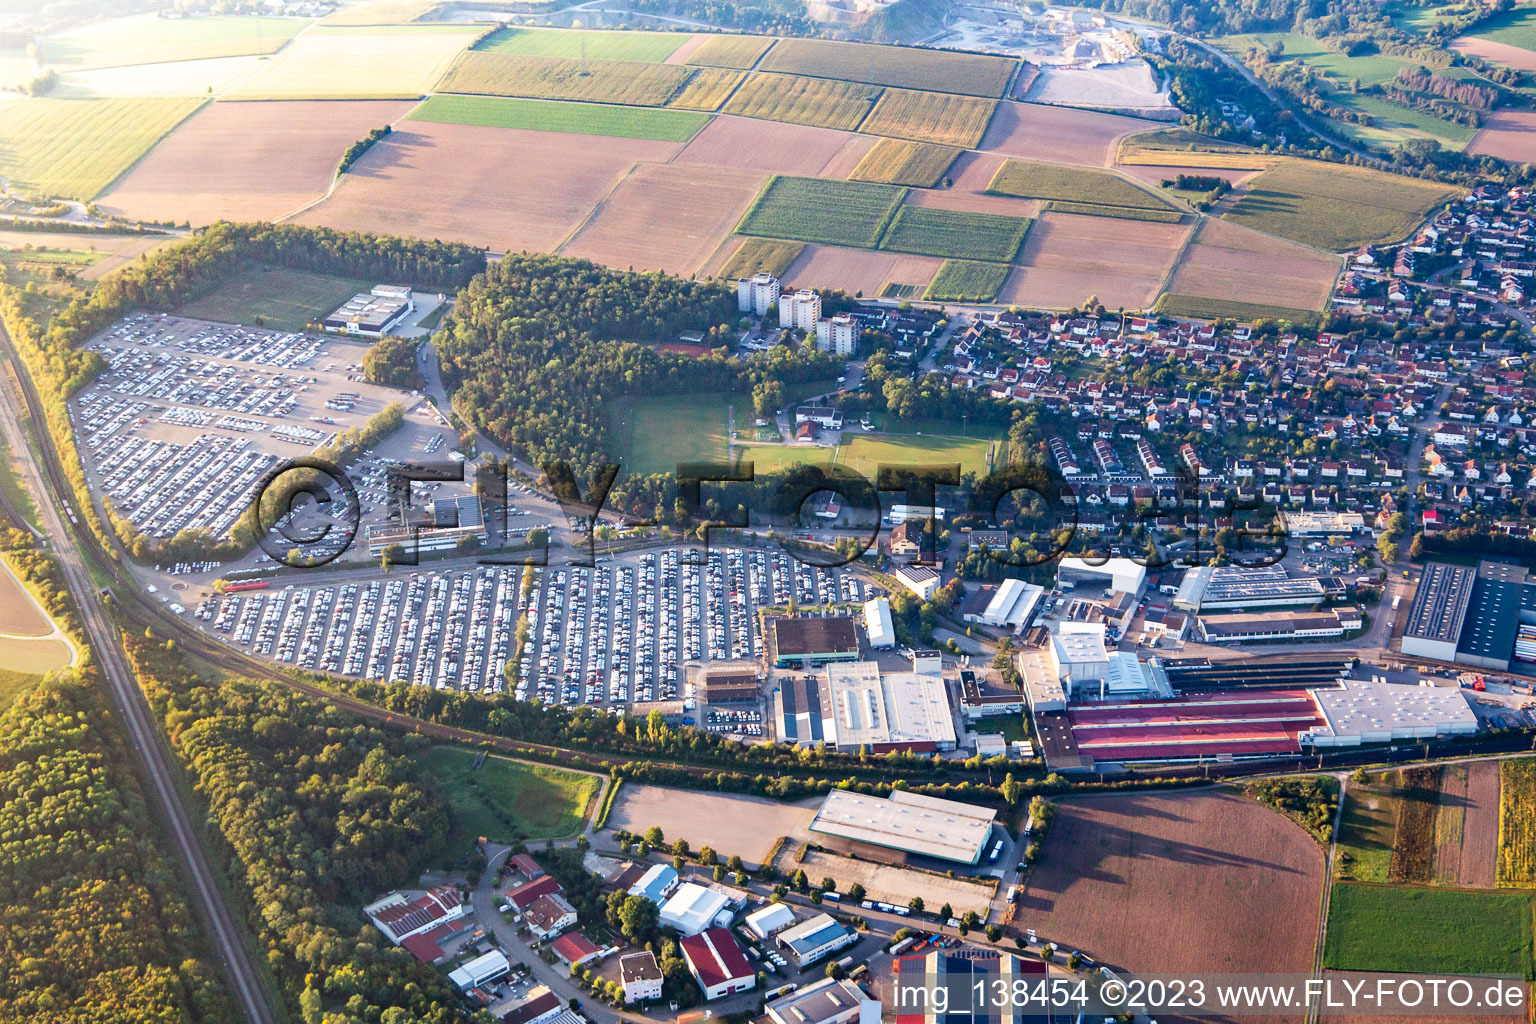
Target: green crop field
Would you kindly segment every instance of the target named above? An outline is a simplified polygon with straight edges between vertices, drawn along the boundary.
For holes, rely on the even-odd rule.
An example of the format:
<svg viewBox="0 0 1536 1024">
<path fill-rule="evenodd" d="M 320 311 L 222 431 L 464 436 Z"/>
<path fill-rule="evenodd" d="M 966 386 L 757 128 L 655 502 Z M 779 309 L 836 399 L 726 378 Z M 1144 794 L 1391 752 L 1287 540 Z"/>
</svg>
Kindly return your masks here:
<svg viewBox="0 0 1536 1024">
<path fill-rule="evenodd" d="M 781 39 L 758 65 L 762 70 L 863 82 L 894 87 L 1000 98 L 1017 64 L 1015 59 L 940 50 L 802 38 Z"/>
<path fill-rule="evenodd" d="M 186 316 L 220 322 L 253 325 L 259 318 L 266 326 L 281 330 L 300 330 L 324 317 L 352 296 L 369 290 L 376 282 L 333 275 L 320 274 L 263 264 L 250 264 L 214 288 L 180 307 L 177 312 Z"/>
<path fill-rule="evenodd" d="M 924 299 L 932 301 L 991 302 L 1006 281 L 1011 268 L 1003 264 L 948 259 L 943 263 L 924 293 Z"/>
<path fill-rule="evenodd" d="M 572 60 L 477 51 L 462 54 L 441 82 L 438 91 L 601 102 L 646 106 L 662 106 L 680 89 L 689 76 L 690 68 L 647 62 Z"/>
<path fill-rule="evenodd" d="M 867 133 L 954 146 L 964 149 L 974 148 L 979 144 L 996 107 L 996 100 L 935 92 L 924 92 L 900 89 L 886 89 L 859 130 Z"/>
<path fill-rule="evenodd" d="M 470 844 L 479 836 L 505 842 L 569 838 L 580 831 L 600 788 L 598 777 L 552 767 L 525 763 L 491 754 L 477 770 L 474 765 L 480 753 L 464 748 L 433 746 L 414 756 L 425 773 L 438 781 L 453 811 L 455 849 Z"/>
<path fill-rule="evenodd" d="M 1474 26 L 1470 34 L 1485 39 L 1528 50 L 1536 51 L 1536 8 L 1522 7 L 1500 13 Z"/>
<path fill-rule="evenodd" d="M 1261 320 L 1286 320 L 1298 323 L 1315 323 L 1321 318 L 1318 311 L 1215 298 L 1165 293 L 1157 303 L 1156 310 L 1171 316 L 1204 319 L 1224 318 L 1251 322 Z"/>
<path fill-rule="evenodd" d="M 1289 158 L 1256 176 L 1225 216 L 1242 225 L 1335 252 L 1367 243 L 1391 242 L 1405 237 L 1432 209 L 1456 195 L 1458 188 L 1363 168 Z"/>
<path fill-rule="evenodd" d="M 765 271 L 779 277 L 783 276 L 803 250 L 804 243 L 766 238 L 744 238 L 741 245 L 721 269 L 717 276 L 723 280 L 730 281 Z"/>
<path fill-rule="evenodd" d="M 851 131 L 857 128 L 869 112 L 881 90 L 867 85 L 824 79 L 752 72 L 724 107 L 726 113 L 805 125 Z"/>
<path fill-rule="evenodd" d="M 158 99 L 65 100 L 30 98 L 0 102 L 0 173 L 13 188 L 85 200 L 94 198 L 203 103 L 197 99 Z"/>
<path fill-rule="evenodd" d="M 734 69 L 750 69 L 775 41 L 772 37 L 748 36 L 712 35 L 691 54 L 684 63 L 695 65 Z"/>
<path fill-rule="evenodd" d="M 878 141 L 861 160 L 849 176 L 851 180 L 874 182 L 929 188 L 937 186 L 961 151 L 955 148 L 905 140 L 885 138 Z"/>
<path fill-rule="evenodd" d="M 1043 204 L 1043 211 L 1149 222 L 1175 223 L 1183 219 L 1184 214 L 1174 209 L 1150 209 L 1121 206 L 1114 206 L 1058 200 L 1050 200 Z"/>
<path fill-rule="evenodd" d="M 1497 879 L 1500 885 L 1527 887 L 1536 886 L 1536 758 L 1504 761 L 1500 766 L 1500 799 Z"/>
<path fill-rule="evenodd" d="M 1532 978 L 1532 894 L 1523 893 L 1410 888 L 1342 882 L 1332 887 L 1323 960 L 1324 969 L 1420 974 L 1507 974 Z"/>
<path fill-rule="evenodd" d="M 1118 176 L 1102 171 L 1027 160 L 1010 159 L 1000 167 L 989 184 L 988 190 L 998 194 L 1029 198 L 1157 210 L 1170 209 L 1165 201 Z"/>
<path fill-rule="evenodd" d="M 897 212 L 880 243 L 880 249 L 924 255 L 1010 264 L 1016 256 L 1031 222 L 1026 218 L 905 205 Z"/>
<path fill-rule="evenodd" d="M 691 138 L 709 120 L 706 114 L 652 108 L 455 94 L 435 94 L 410 112 L 409 119 L 426 122 L 473 125 L 683 142 Z"/>
<path fill-rule="evenodd" d="M 628 31 L 598 31 L 510 27 L 500 30 L 478 43 L 473 49 L 512 54 L 571 59 L 663 62 L 689 38 L 688 34 Z"/>
<path fill-rule="evenodd" d="M 40 48 L 45 62 L 66 70 L 273 53 L 310 22 L 299 18 L 223 15 L 187 18 L 162 18 L 156 15 L 119 18 L 95 23 L 43 38 Z"/>
<path fill-rule="evenodd" d="M 748 210 L 737 229 L 740 233 L 775 238 L 868 248 L 876 246 L 905 195 L 905 189 L 888 185 L 784 176 L 775 176 Z"/>
<path fill-rule="evenodd" d="M 711 68 L 702 68 L 695 71 L 678 94 L 669 102 L 669 106 L 685 109 L 712 112 L 717 110 L 745 76 L 746 72 Z"/>
</svg>

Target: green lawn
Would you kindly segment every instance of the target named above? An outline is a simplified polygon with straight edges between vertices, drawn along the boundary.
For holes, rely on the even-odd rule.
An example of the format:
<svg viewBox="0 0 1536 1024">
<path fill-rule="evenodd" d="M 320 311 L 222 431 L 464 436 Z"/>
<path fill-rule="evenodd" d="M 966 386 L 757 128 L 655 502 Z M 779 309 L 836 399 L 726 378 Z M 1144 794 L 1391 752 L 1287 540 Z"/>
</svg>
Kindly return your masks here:
<svg viewBox="0 0 1536 1024">
<path fill-rule="evenodd" d="M 429 122 L 489 126 L 616 137 L 686 142 L 708 122 L 709 114 L 695 112 L 600 104 L 468 95 L 437 94 L 430 97 L 410 113 L 408 119 Z"/>
<path fill-rule="evenodd" d="M 40 49 L 49 64 L 64 65 L 63 70 L 273 53 L 311 22 L 300 18 L 229 15 L 171 18 L 146 15 L 101 21 L 44 38 Z"/>
<path fill-rule="evenodd" d="M 679 462 L 702 461 L 725 461 L 727 457 L 727 406 L 735 404 L 737 434 L 744 438 L 750 436 L 753 420 L 751 396 L 715 393 L 695 395 L 624 398 L 610 403 L 608 414 L 614 456 L 620 461 L 625 474 L 673 474 Z"/>
<path fill-rule="evenodd" d="M 661 33 L 653 32 L 576 30 L 510 27 L 502 29 L 476 45 L 475 49 L 515 54 L 576 59 L 594 59 L 663 62 L 689 37 L 689 33 Z"/>
<path fill-rule="evenodd" d="M 1383 882 L 1387 881 L 1395 837 L 1395 824 L 1398 804 L 1395 791 L 1378 776 L 1378 784 L 1365 786 L 1352 782 L 1346 790 L 1337 840 L 1337 855 L 1334 875 L 1340 879 L 1368 882 Z"/>
<path fill-rule="evenodd" d="M 1322 967 L 1335 970 L 1438 974 L 1507 974 L 1532 979 L 1532 894 L 1413 888 L 1343 883 L 1333 886 Z"/>
<path fill-rule="evenodd" d="M 844 444 L 838 449 L 836 464 L 856 471 L 874 481 L 879 465 L 911 465 L 960 464 L 962 472 L 973 472 L 980 476 L 988 474 L 987 455 L 994 448 L 1000 457 L 1005 444 L 987 439 L 942 435 L 898 435 L 844 434 Z"/>
<path fill-rule="evenodd" d="M 300 330 L 322 318 L 358 292 L 367 292 L 377 282 L 307 272 L 261 264 L 251 264 L 209 292 L 182 306 L 177 312 L 182 315 L 221 322 L 253 325 L 259 316 L 267 327 L 282 330 Z"/>
<path fill-rule="evenodd" d="M 473 767 L 479 753 L 469 749 L 438 746 L 415 755 L 421 768 L 441 784 L 453 812 L 455 843 L 483 836 L 499 841 L 559 839 L 573 836 L 582 829 L 590 806 L 600 789 L 598 777 L 489 755 L 479 770 Z"/>
<path fill-rule="evenodd" d="M 1470 35 L 1536 52 L 1536 8 L 1521 7 L 1497 15 L 1475 26 Z"/>
</svg>

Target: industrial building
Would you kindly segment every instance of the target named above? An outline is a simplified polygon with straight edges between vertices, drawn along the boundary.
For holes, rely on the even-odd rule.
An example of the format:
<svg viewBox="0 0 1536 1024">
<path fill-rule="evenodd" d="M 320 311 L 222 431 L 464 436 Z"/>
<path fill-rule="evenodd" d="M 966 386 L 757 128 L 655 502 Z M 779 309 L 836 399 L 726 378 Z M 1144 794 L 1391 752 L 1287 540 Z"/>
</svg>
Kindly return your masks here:
<svg viewBox="0 0 1536 1024">
<path fill-rule="evenodd" d="M 1255 690 L 1251 691 L 1184 694 L 1174 699 L 1105 701 L 1071 706 L 1066 713 L 1075 754 L 1096 762 L 1228 760 L 1299 753 L 1301 734 L 1327 724 L 1307 690 Z"/>
<path fill-rule="evenodd" d="M 866 661 L 829 665 L 827 682 L 833 732 L 826 741 L 840 751 L 882 753 L 897 750 L 926 752 L 953 750 L 958 743 L 947 695 L 946 683 L 936 666 L 915 657 L 913 672 L 882 672 L 878 663 Z"/>
<path fill-rule="evenodd" d="M 1318 604 L 1327 597 L 1323 584 L 1315 578 L 1291 578 L 1281 565 L 1260 567 L 1223 566 L 1219 567 L 1203 566 L 1187 571 L 1172 602 L 1176 608 L 1192 612 L 1232 609 L 1255 609 Z"/>
<path fill-rule="evenodd" d="M 462 992 L 466 992 L 507 975 L 510 970 L 509 960 L 501 950 L 492 950 L 467 962 L 449 974 L 449 980 Z"/>
<path fill-rule="evenodd" d="M 811 668 L 839 661 L 856 661 L 860 655 L 859 641 L 854 621 L 847 617 L 781 617 L 768 619 L 767 640 L 770 661 L 778 668 L 794 667 Z"/>
<path fill-rule="evenodd" d="M 695 935 L 708 928 L 728 924 L 732 915 L 729 898 L 723 892 L 690 881 L 679 886 L 660 908 L 659 921 L 661 925 L 674 928 L 682 935 L 688 936 Z"/>
<path fill-rule="evenodd" d="M 727 928 L 715 927 L 696 934 L 687 935 L 679 940 L 679 945 L 690 972 L 700 987 L 706 1000 L 716 999 L 732 993 L 751 990 L 756 986 L 756 972 Z"/>
<path fill-rule="evenodd" d="M 1409 610 L 1401 645 L 1404 654 L 1460 663 L 1497 671 L 1511 670 L 1513 662 L 1536 652 L 1526 638 L 1536 629 L 1536 579 L 1522 566 L 1487 559 L 1474 568 L 1433 562 L 1427 566 Z"/>
<path fill-rule="evenodd" d="M 866 602 L 863 607 L 866 631 L 870 648 L 877 650 L 893 647 L 896 641 L 891 615 L 889 600 L 883 596 Z"/>
<path fill-rule="evenodd" d="M 962 613 L 962 619 L 980 624 L 1008 630 L 1014 633 L 1022 632 L 1033 618 L 1045 593 L 1044 588 L 1011 577 L 995 587 L 983 587 L 979 589 L 976 611 L 972 612 L 969 605 Z"/>
<path fill-rule="evenodd" d="M 1333 639 L 1342 638 L 1347 631 L 1361 628 L 1363 620 L 1359 611 L 1353 608 L 1329 608 L 1318 612 L 1306 611 L 1272 611 L 1262 614 L 1226 614 L 1201 616 L 1197 621 L 1196 632 L 1202 642 L 1214 644 L 1231 644 L 1252 642 Z"/>
<path fill-rule="evenodd" d="M 1058 562 L 1057 586 L 1066 590 L 1079 585 L 1102 587 L 1139 596 L 1146 579 L 1146 567 L 1130 558 L 1118 557 L 1104 559 L 1101 563 L 1095 564 L 1076 557 L 1064 557 Z"/>
<path fill-rule="evenodd" d="M 778 946 L 787 951 L 801 970 L 858 941 L 858 933 L 837 921 L 828 914 L 822 913 L 776 934 L 775 941 Z"/>
<path fill-rule="evenodd" d="M 895 958 L 892 1007 L 896 1024 L 1043 1024 L 1050 1016 L 1036 1003 L 1027 1000 L 993 999 L 993 992 L 1033 991 L 1045 982 L 1049 965 L 1037 959 L 1024 960 L 1012 954 L 974 948 L 936 950 L 920 956 L 902 956 Z"/>
<path fill-rule="evenodd" d="M 679 885 L 679 874 L 672 864 L 655 864 L 646 869 L 639 879 L 628 888 L 627 895 L 644 897 L 660 907 Z"/>
<path fill-rule="evenodd" d="M 1048 650 L 1049 663 L 1069 695 L 1079 689 L 1102 681 L 1108 671 L 1108 654 L 1106 646 L 1106 628 L 1102 622 L 1060 622 L 1052 629 L 1050 646 Z"/>
<path fill-rule="evenodd" d="M 738 311 L 761 317 L 778 303 L 780 294 L 780 283 L 773 274 L 766 272 L 759 272 L 751 278 L 742 278 L 737 280 Z"/>
<path fill-rule="evenodd" d="M 462 543 L 471 540 L 484 543 L 487 533 L 480 497 L 473 495 L 466 495 L 455 498 L 435 499 L 430 519 L 399 526 L 371 526 L 366 530 L 369 558 L 379 558 L 389 547 L 398 546 L 411 558 L 415 553 L 454 550 Z"/>
<path fill-rule="evenodd" d="M 401 944 L 410 937 L 430 931 L 443 924 L 459 920 L 469 914 L 469 908 L 463 901 L 457 889 L 451 886 L 437 886 L 428 892 L 409 898 L 397 891 L 364 908 L 364 913 L 372 922 L 392 943 Z"/>
<path fill-rule="evenodd" d="M 756 668 L 751 666 L 735 666 L 731 667 L 710 667 L 703 672 L 696 687 L 698 696 L 703 702 L 714 705 L 755 703 L 759 695 L 759 678 Z"/>
<path fill-rule="evenodd" d="M 845 979 L 826 978 L 807 985 L 767 1004 L 765 1016 L 759 1019 L 759 1024 L 880 1024 L 882 1003 L 869 997 L 854 983 Z"/>
<path fill-rule="evenodd" d="M 1358 746 L 1362 744 L 1432 739 L 1476 734 L 1478 727 L 1477 718 L 1461 688 L 1427 685 L 1406 685 L 1377 680 L 1348 680 L 1341 688 L 1312 690 L 1312 694 L 1326 724 L 1301 733 L 1302 742 L 1314 748 Z"/>
<path fill-rule="evenodd" d="M 984 718 L 1022 714 L 1026 700 L 1021 692 L 1005 685 L 989 686 L 971 670 L 962 670 L 960 674 L 961 692 L 961 709 L 967 721 L 972 723 Z"/>
<path fill-rule="evenodd" d="M 322 326 L 326 332 L 356 334 L 378 338 L 394 327 L 415 309 L 410 287 L 398 285 L 377 285 L 368 293 L 358 293 L 324 319 Z"/>
<path fill-rule="evenodd" d="M 810 831 L 913 854 L 971 865 L 977 864 L 992 835 L 996 811 L 973 805 L 896 790 L 885 799 L 842 790 L 831 790 L 809 825 Z"/>
<path fill-rule="evenodd" d="M 789 905 L 784 903 L 770 903 L 746 917 L 744 922 L 749 931 L 759 939 L 767 939 L 773 935 L 795 925 L 795 917 Z"/>
<path fill-rule="evenodd" d="M 777 733 L 780 741 L 792 745 L 800 744 L 810 746 L 829 741 L 837 735 L 830 704 L 827 698 L 827 690 L 822 681 L 814 676 L 789 677 L 780 687 L 777 696 Z"/>
<path fill-rule="evenodd" d="M 898 581 L 921 600 L 927 601 L 938 589 L 941 582 L 939 573 L 934 569 L 920 565 L 904 565 L 896 568 L 894 575 Z"/>
<path fill-rule="evenodd" d="M 1431 658 L 1444 661 L 1453 661 L 1476 576 L 1475 570 L 1469 567 L 1430 562 L 1424 570 L 1408 614 L 1402 638 L 1402 650 L 1404 654 Z"/>
</svg>

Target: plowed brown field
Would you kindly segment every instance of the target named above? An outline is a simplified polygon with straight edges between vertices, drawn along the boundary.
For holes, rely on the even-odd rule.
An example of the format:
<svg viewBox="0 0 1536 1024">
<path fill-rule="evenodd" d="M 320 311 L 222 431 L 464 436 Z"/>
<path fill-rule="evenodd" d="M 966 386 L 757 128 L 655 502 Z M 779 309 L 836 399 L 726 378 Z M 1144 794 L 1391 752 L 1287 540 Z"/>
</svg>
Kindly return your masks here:
<svg viewBox="0 0 1536 1024">
<path fill-rule="evenodd" d="M 1049 213 L 1041 214 L 1028 233 L 1015 270 L 999 294 L 997 302 L 1064 309 L 1081 304 L 1091 295 L 1110 308 L 1148 309 L 1156 299 L 1165 276 L 1191 228 L 1187 225 Z"/>
<path fill-rule="evenodd" d="M 1247 297 L 1267 305 L 1316 310 L 1323 306 L 1341 265 L 1338 257 L 1288 240 L 1275 238 L 1219 219 L 1204 219 L 1192 244 L 1186 249 L 1170 288 L 1175 294 L 1219 298 Z"/>
<path fill-rule="evenodd" d="M 932 279 L 942 261 L 937 258 L 808 244 L 785 275 L 785 286 L 844 290 L 852 294 L 861 293 L 869 298 L 875 296 L 882 284 L 889 281 L 925 287 Z"/>
<path fill-rule="evenodd" d="M 979 148 L 1036 160 L 1104 166 L 1113 152 L 1115 140 L 1129 133 L 1144 131 L 1156 125 L 1139 119 L 1069 108 L 1004 101 L 998 107 Z"/>
<path fill-rule="evenodd" d="M 818 177 L 845 177 L 875 142 L 874 138 L 835 130 L 724 115 L 717 115 L 677 156 L 676 162 L 748 169 L 770 173 Z M 847 170 L 836 173 L 848 160 Z"/>
<path fill-rule="evenodd" d="M 1482 128 L 1467 147 L 1467 153 L 1477 155 L 1489 155 L 1517 163 L 1536 162 L 1536 112 L 1515 110 L 1497 110 L 1487 115 Z"/>
</svg>

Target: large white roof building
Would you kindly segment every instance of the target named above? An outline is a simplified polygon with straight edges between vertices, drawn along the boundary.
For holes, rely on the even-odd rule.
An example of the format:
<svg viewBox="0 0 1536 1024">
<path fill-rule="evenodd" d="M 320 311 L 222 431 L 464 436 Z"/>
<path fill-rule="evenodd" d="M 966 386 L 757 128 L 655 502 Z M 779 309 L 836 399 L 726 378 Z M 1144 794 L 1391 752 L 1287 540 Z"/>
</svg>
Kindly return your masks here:
<svg viewBox="0 0 1536 1024">
<path fill-rule="evenodd" d="M 835 725 L 835 744 L 839 750 L 854 751 L 863 746 L 876 753 L 897 749 L 920 750 L 951 750 L 957 746 L 957 735 L 943 675 L 933 671 L 882 672 L 877 662 L 832 663 L 827 669 L 831 715 Z"/>
<path fill-rule="evenodd" d="M 1438 737 L 1474 734 L 1478 729 L 1477 717 L 1460 688 L 1423 685 L 1414 686 L 1377 680 L 1349 680 L 1340 688 L 1313 689 L 1311 693 L 1327 723 L 1326 727 L 1310 729 L 1300 734 L 1301 743 L 1319 747 L 1343 747 L 1403 740 L 1423 740 Z"/>
<path fill-rule="evenodd" d="M 832 790 L 808 827 L 811 831 L 941 859 L 970 864 L 977 863 L 992 834 L 995 811 L 974 805 L 896 790 L 887 799 L 841 790 Z"/>
<path fill-rule="evenodd" d="M 660 924 L 675 928 L 681 935 L 688 936 L 698 934 L 708 928 L 726 923 L 722 918 L 728 919 L 729 898 L 723 893 L 695 883 L 683 883 L 660 908 L 659 917 Z"/>
</svg>

